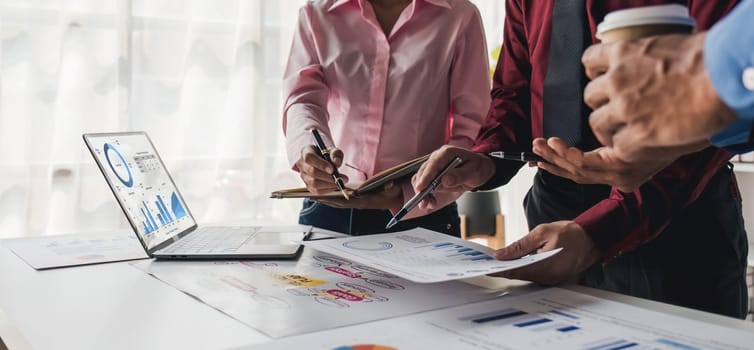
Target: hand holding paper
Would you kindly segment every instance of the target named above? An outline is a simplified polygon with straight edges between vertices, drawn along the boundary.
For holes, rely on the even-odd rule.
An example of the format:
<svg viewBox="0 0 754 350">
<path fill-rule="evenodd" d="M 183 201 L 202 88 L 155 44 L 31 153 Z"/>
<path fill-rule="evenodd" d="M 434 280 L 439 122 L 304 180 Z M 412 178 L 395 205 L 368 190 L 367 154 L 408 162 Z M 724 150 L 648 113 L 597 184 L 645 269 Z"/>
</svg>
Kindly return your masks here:
<svg viewBox="0 0 754 350">
<path fill-rule="evenodd" d="M 322 252 L 336 255 L 358 263 L 370 266 L 417 283 L 432 283 L 490 274 L 513 269 L 540 261 L 558 253 L 560 249 L 516 258 L 515 260 L 502 261 L 494 259 L 494 252 L 491 248 L 433 231 L 419 228 L 411 230 L 393 233 L 306 242 L 304 244 Z"/>
</svg>

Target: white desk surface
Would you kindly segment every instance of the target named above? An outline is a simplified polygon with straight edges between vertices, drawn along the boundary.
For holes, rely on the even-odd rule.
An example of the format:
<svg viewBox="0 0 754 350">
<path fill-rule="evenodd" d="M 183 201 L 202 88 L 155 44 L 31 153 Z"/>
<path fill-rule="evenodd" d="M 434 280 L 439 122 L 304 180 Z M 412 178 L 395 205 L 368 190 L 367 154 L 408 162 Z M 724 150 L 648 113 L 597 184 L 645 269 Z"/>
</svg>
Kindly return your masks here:
<svg viewBox="0 0 754 350">
<path fill-rule="evenodd" d="M 0 243 L 0 308 L 33 349 L 212 349 L 233 347 L 267 341 L 268 337 L 252 329 L 131 266 L 126 262 L 39 271 L 34 270 Z M 0 337 L 5 339 L 4 330 L 0 328 Z"/>
<path fill-rule="evenodd" d="M 20 349 L 220 349 L 269 341 L 268 337 L 146 274 L 130 266 L 127 262 L 40 271 L 35 271 L 0 243 L 0 338 L 4 339 L 11 350 Z M 650 309 L 754 332 L 753 323 L 577 286 L 570 289 Z M 498 279 L 481 279 L 476 282 L 497 287 L 511 285 L 510 281 Z M 511 287 L 512 295 L 538 288 L 533 286 Z"/>
</svg>

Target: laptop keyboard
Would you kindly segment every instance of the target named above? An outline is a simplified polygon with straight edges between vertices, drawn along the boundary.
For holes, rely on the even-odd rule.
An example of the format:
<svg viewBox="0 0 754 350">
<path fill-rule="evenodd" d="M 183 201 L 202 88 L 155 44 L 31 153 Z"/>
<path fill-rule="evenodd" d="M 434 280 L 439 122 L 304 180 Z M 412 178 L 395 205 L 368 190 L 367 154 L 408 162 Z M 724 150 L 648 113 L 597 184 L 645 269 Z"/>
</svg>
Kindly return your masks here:
<svg viewBox="0 0 754 350">
<path fill-rule="evenodd" d="M 201 254 L 229 254 L 235 252 L 255 235 L 256 230 L 249 227 L 204 227 L 196 231 L 191 233 L 177 242 L 162 250 L 161 253 Z"/>
</svg>

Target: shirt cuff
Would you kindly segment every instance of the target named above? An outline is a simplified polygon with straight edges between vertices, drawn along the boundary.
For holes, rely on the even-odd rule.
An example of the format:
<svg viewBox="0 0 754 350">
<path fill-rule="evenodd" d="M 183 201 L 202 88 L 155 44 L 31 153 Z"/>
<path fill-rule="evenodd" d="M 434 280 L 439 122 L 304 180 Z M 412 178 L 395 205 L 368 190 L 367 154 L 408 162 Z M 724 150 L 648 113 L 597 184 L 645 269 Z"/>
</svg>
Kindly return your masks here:
<svg viewBox="0 0 754 350">
<path fill-rule="evenodd" d="M 749 143 L 751 136 L 752 126 L 754 126 L 754 120 L 748 119 L 741 119 L 739 118 L 731 125 L 717 134 L 712 136 L 710 139 L 711 144 L 719 148 L 723 148 L 727 149 L 728 147 Z M 734 146 L 733 150 L 737 150 Z"/>
<path fill-rule="evenodd" d="M 524 162 L 506 160 L 484 154 L 493 161 L 495 167 L 495 171 L 492 177 L 486 182 L 473 191 L 481 191 L 492 190 L 502 186 L 506 185 L 522 166 Z"/>
<path fill-rule="evenodd" d="M 750 122 L 754 119 L 754 31 L 743 28 L 750 28 L 752 15 L 754 17 L 754 1 L 743 1 L 726 17 L 712 28 L 706 35 L 704 45 L 704 63 L 711 81 L 720 99 L 735 112 L 739 120 L 733 126 L 744 127 L 747 134 L 751 129 L 751 123 L 746 124 L 741 121 L 746 120 Z M 713 144 L 734 144 L 734 141 L 729 142 L 725 139 L 726 135 L 741 138 L 742 130 L 735 131 L 730 127 L 719 134 L 713 137 Z"/>
<path fill-rule="evenodd" d="M 619 201 L 623 199 L 619 192 L 615 191 L 611 195 L 609 199 L 601 201 L 591 208 L 574 219 L 574 223 L 578 223 L 595 244 L 602 254 L 603 262 L 608 262 L 627 252 L 632 250 L 638 245 L 624 242 L 626 238 L 625 231 L 616 228 L 621 227 L 625 227 L 630 224 L 626 222 L 627 215 L 620 206 Z"/>
</svg>

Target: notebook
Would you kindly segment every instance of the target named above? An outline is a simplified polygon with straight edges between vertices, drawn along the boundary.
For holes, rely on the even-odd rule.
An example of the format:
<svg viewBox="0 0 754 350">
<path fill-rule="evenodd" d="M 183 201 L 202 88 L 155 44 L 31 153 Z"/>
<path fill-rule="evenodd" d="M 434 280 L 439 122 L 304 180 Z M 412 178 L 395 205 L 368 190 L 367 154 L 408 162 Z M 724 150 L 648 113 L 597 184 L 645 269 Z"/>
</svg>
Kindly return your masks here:
<svg viewBox="0 0 754 350">
<path fill-rule="evenodd" d="M 383 185 L 391 181 L 398 180 L 413 175 L 429 157 L 429 154 L 397 165 L 376 174 L 360 184 L 347 185 L 346 190 L 349 196 L 354 197 L 372 192 L 375 192 L 381 189 Z M 271 193 L 270 197 L 279 199 L 288 198 L 342 198 L 342 193 L 335 187 L 332 192 L 321 194 L 315 194 L 308 191 L 306 187 L 278 190 Z"/>
<path fill-rule="evenodd" d="M 289 229 L 235 226 L 219 226 L 199 227 L 146 132 L 125 132 L 117 133 L 84 134 L 83 138 L 86 144 L 148 256 L 163 259 L 280 259 L 297 257 L 302 249 L 301 241 L 311 233 L 311 227 L 294 227 Z"/>
</svg>

